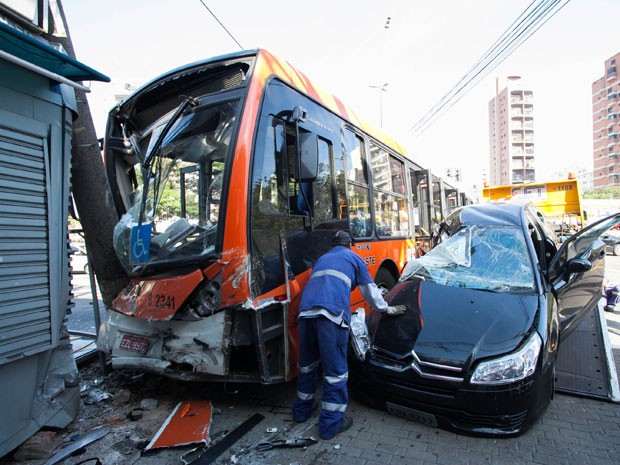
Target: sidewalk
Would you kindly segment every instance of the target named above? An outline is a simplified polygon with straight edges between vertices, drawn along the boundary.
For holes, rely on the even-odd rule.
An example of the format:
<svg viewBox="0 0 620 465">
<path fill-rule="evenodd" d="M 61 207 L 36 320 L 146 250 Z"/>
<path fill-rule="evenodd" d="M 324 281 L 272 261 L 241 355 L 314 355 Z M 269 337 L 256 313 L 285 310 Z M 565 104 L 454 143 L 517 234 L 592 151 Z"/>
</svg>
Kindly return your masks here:
<svg viewBox="0 0 620 465">
<path fill-rule="evenodd" d="M 290 411 L 296 392 L 295 383 L 269 386 L 179 382 L 147 374 L 122 375 L 119 371 L 102 378 L 98 373 L 99 363 L 94 359 L 81 371 L 84 384 L 91 384 L 96 380 L 97 386 L 111 395 L 110 399 L 90 405 L 84 404 L 79 418 L 72 423 L 70 434 L 83 433 L 98 425 L 111 424 L 112 430 L 105 437 L 89 445 L 81 456 L 66 458 L 62 464 L 73 465 L 88 457 L 98 457 L 104 465 L 137 463 L 148 465 L 166 465 L 181 462 L 180 457 L 193 448 L 189 446 L 157 450 L 141 455 L 138 450 L 127 456 L 112 446 L 128 439 L 138 442 L 153 436 L 178 402 L 195 399 L 211 399 L 214 408 L 211 437 L 224 430 L 230 432 L 257 412 L 266 418 L 243 436 L 213 463 L 218 464 L 272 465 L 349 464 L 363 465 L 396 464 L 418 465 L 425 464 L 480 464 L 505 465 L 516 464 L 616 465 L 620 463 L 620 404 L 560 394 L 556 394 L 545 414 L 528 432 L 516 438 L 494 439 L 464 436 L 422 425 L 372 409 L 354 399 L 349 402 L 348 414 L 355 420 L 352 428 L 333 439 L 298 449 L 275 449 L 260 453 L 253 448 L 259 442 L 292 437 L 318 437 L 316 416 L 303 425 L 292 422 Z M 605 312 L 617 373 L 620 369 L 620 312 L 614 313 Z M 145 399 L 157 399 L 157 407 L 135 422 L 126 418 Z M 612 278 L 620 282 L 620 257 L 609 257 L 608 270 Z M 6 461 L 12 465 L 39 465 L 45 461 L 18 462 Z"/>
</svg>

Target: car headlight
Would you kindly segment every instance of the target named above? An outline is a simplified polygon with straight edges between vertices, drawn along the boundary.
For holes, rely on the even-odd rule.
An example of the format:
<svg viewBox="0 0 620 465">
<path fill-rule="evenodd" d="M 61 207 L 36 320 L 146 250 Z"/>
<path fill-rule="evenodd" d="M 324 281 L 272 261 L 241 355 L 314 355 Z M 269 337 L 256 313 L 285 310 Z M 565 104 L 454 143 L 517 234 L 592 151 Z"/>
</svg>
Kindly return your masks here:
<svg viewBox="0 0 620 465">
<path fill-rule="evenodd" d="M 530 375 L 535 371 L 542 344 L 542 341 L 538 333 L 534 332 L 527 342 L 518 352 L 496 359 L 483 362 L 476 368 L 471 378 L 471 383 L 476 384 L 502 384 L 509 383 L 523 379 Z"/>
<path fill-rule="evenodd" d="M 365 311 L 363 308 L 359 308 L 352 314 L 351 318 L 350 327 L 352 335 L 351 342 L 356 356 L 360 361 L 364 361 L 366 357 L 366 353 L 370 350 L 370 339 L 369 337 L 365 319 Z"/>
</svg>

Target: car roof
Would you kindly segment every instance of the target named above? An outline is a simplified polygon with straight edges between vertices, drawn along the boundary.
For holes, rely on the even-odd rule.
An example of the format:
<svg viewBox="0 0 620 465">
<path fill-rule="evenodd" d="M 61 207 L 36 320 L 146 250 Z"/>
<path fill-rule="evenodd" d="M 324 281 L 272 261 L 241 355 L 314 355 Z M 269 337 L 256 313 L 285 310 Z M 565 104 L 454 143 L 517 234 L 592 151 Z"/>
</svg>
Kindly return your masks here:
<svg viewBox="0 0 620 465">
<path fill-rule="evenodd" d="M 527 204 L 501 203 L 490 203 L 488 204 L 481 204 L 466 206 L 454 212 L 453 215 L 458 215 L 458 222 L 465 225 L 500 226 L 521 226 Z"/>
</svg>

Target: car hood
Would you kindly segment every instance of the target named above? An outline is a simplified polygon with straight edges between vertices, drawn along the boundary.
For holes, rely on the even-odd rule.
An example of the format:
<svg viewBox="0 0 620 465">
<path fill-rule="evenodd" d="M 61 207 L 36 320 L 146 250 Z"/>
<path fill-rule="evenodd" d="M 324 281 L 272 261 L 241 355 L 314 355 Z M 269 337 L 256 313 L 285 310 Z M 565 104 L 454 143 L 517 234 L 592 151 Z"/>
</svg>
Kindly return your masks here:
<svg viewBox="0 0 620 465">
<path fill-rule="evenodd" d="M 415 278 L 398 284 L 386 297 L 390 305 L 406 305 L 408 309 L 403 315 L 396 317 L 384 316 L 376 314 L 369 315 L 368 327 L 374 349 L 399 359 L 410 356 L 412 349 L 419 359 L 428 362 L 465 368 L 478 359 L 500 355 L 514 350 L 529 333 L 537 314 L 539 300 L 537 295 L 531 294 L 482 291 L 441 285 Z"/>
</svg>

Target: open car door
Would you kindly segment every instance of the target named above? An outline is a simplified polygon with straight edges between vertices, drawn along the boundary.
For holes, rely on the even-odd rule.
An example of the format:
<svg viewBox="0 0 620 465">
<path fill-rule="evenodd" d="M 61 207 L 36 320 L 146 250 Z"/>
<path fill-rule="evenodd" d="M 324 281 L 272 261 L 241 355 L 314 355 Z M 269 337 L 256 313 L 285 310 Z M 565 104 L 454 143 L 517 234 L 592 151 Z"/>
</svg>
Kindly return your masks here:
<svg viewBox="0 0 620 465">
<path fill-rule="evenodd" d="M 605 269 L 605 245 L 601 238 L 604 233 L 616 225 L 620 224 L 620 212 L 590 225 L 573 235 L 564 242 L 552 260 L 549 266 L 549 280 L 555 290 L 558 301 L 558 312 L 560 323 L 560 340 L 564 339 L 585 317 L 598 303 L 602 296 L 602 285 Z"/>
</svg>

